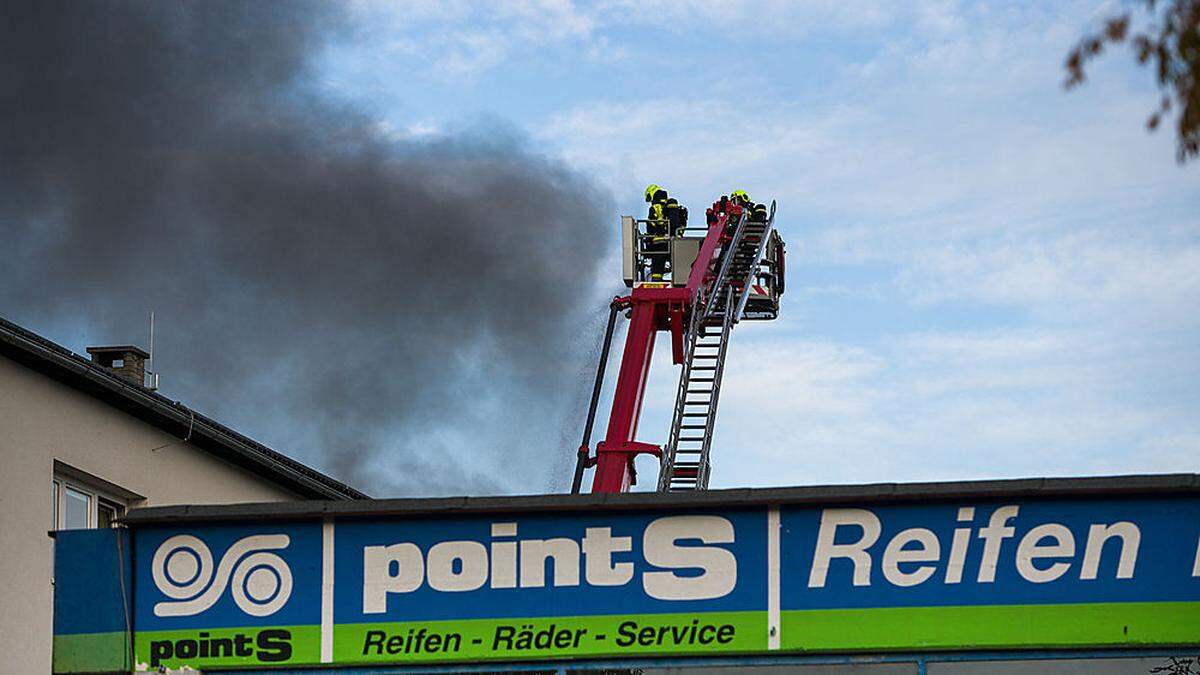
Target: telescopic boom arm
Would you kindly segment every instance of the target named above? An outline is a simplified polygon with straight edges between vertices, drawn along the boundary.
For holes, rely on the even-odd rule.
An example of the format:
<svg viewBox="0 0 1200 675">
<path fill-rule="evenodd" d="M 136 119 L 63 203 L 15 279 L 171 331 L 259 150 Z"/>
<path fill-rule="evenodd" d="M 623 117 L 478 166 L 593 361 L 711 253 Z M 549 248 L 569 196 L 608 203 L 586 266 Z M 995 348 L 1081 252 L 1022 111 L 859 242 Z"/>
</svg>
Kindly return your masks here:
<svg viewBox="0 0 1200 675">
<path fill-rule="evenodd" d="M 774 318 L 779 292 L 768 292 L 763 286 L 782 291 L 782 242 L 772 230 L 774 203 L 769 221 L 750 223 L 746 210 L 724 198 L 707 211 L 707 228 L 685 282 L 633 282 L 631 295 L 613 298 L 603 347 L 572 486 L 572 493 L 581 491 L 584 469 L 595 466 L 592 493 L 625 492 L 636 482 L 634 459 L 639 453 L 657 456 L 663 469 L 659 484 L 660 490 L 699 489 L 707 488 L 707 454 L 716 404 L 725 342 L 730 328 L 745 312 L 745 318 Z M 684 366 L 670 441 L 666 448 L 635 440 L 656 336 L 660 330 L 671 333 L 673 362 Z M 598 443 L 592 457 L 589 446 L 616 317 L 623 310 L 630 322 L 604 440 Z M 687 446 L 701 437 L 679 435 L 688 429 L 705 428 L 702 451 Z M 652 253 L 643 250 L 636 236 L 632 252 L 637 267 Z M 698 462 L 677 461 L 677 454 L 699 454 Z M 708 393 L 702 412 L 695 412 L 701 404 L 688 396 Z M 696 365 L 693 361 L 716 359 L 714 366 Z M 703 425 L 686 423 L 694 417 L 705 417 Z M 706 347 L 718 346 L 718 357 L 706 352 Z M 753 296 L 760 296 L 753 309 L 746 308 Z M 770 311 L 761 312 L 764 297 Z M 681 236 L 671 242 L 686 242 Z M 689 237 L 691 247 L 698 238 Z"/>
</svg>

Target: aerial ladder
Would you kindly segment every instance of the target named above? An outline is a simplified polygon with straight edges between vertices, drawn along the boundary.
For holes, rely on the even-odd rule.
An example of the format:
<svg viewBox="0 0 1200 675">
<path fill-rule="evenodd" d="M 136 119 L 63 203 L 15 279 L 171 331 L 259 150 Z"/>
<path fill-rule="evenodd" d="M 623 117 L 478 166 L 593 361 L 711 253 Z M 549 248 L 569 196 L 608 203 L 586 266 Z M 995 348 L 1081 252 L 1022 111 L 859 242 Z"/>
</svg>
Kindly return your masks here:
<svg viewBox="0 0 1200 675">
<path fill-rule="evenodd" d="M 623 275 L 631 294 L 613 299 L 571 490 L 580 493 L 585 469 L 594 467 L 592 493 L 626 492 L 636 482 L 635 457 L 644 453 L 660 459 L 659 492 L 707 490 L 712 467 L 710 454 L 730 331 L 742 320 L 776 319 L 785 282 L 784 243 L 774 227 L 775 203 L 760 217 L 724 196 L 706 211 L 706 225 L 668 233 L 665 241 L 648 233 L 652 221 L 621 217 Z M 664 446 L 635 440 L 657 332 L 670 333 L 673 363 L 682 366 L 668 438 Z M 591 451 L 591 437 L 618 313 L 627 315 L 629 324 L 605 437 Z M 668 257 L 668 275 L 659 281 L 650 274 L 655 256 Z"/>
</svg>

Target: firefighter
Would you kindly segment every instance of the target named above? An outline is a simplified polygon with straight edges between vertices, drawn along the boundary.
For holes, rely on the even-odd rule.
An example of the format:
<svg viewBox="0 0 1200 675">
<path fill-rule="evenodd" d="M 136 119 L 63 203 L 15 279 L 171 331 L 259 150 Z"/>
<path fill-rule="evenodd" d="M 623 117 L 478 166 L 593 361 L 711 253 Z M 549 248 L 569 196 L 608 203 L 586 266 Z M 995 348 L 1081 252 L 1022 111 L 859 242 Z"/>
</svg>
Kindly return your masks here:
<svg viewBox="0 0 1200 675">
<path fill-rule="evenodd" d="M 666 217 L 665 212 L 665 208 L 669 198 L 667 191 L 659 185 L 652 183 L 645 188 L 645 201 L 650 205 L 647 216 L 647 220 L 664 220 Z"/>
<path fill-rule="evenodd" d="M 751 222 L 766 222 L 767 210 L 765 204 L 756 203 L 751 199 L 746 191 L 740 189 L 731 192 L 731 200 L 740 205 L 747 212 L 748 218 Z"/>
<path fill-rule="evenodd" d="M 651 241 L 643 248 L 643 252 L 649 254 L 651 266 L 651 281 L 662 281 L 666 270 L 669 251 L 668 235 L 671 226 L 670 219 L 671 202 L 675 203 L 675 211 L 679 209 L 677 201 L 670 197 L 665 189 L 658 185 L 652 183 L 645 189 L 645 200 L 649 205 L 647 217 L 647 234 Z"/>
<path fill-rule="evenodd" d="M 739 190 L 735 190 L 730 193 L 730 200 L 746 209 L 752 208 L 753 203 L 748 194 L 745 190 Z"/>
<path fill-rule="evenodd" d="M 665 211 L 669 229 L 672 236 L 679 237 L 684 236 L 684 231 L 687 225 L 688 212 L 686 207 L 682 205 L 674 198 L 668 198 Z"/>
<path fill-rule="evenodd" d="M 765 204 L 759 203 L 754 203 L 751 210 L 750 217 L 750 222 L 757 222 L 762 223 L 767 221 L 767 208 Z"/>
</svg>

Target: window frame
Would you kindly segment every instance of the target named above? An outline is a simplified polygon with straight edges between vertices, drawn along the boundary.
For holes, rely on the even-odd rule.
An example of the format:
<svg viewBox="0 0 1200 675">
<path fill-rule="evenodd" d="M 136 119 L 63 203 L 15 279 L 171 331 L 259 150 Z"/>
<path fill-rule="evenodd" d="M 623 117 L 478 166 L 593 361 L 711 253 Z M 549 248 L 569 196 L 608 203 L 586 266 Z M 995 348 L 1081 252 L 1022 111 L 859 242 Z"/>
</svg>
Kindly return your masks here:
<svg viewBox="0 0 1200 675">
<path fill-rule="evenodd" d="M 89 490 L 77 484 L 60 481 L 59 494 L 60 503 L 58 508 L 59 518 L 56 526 L 56 530 L 81 529 L 90 529 L 96 527 L 96 514 L 95 509 L 96 495 Z M 74 513 L 72 503 L 81 496 L 85 500 L 84 527 L 68 527 L 68 522 Z"/>
<path fill-rule="evenodd" d="M 100 527 L 101 514 L 103 510 L 108 510 L 112 514 L 107 527 L 111 528 L 116 526 L 116 521 L 123 517 L 126 507 L 123 502 L 105 497 L 97 492 L 95 509 L 96 511 L 96 528 Z"/>
<path fill-rule="evenodd" d="M 77 478 L 56 472 L 52 481 L 52 531 L 66 531 L 66 501 L 70 491 L 86 496 L 88 501 L 87 506 L 86 527 L 70 529 L 95 529 L 99 528 L 100 508 L 107 508 L 113 512 L 114 520 L 123 517 L 129 508 L 129 499 L 115 493 L 101 489 Z"/>
</svg>

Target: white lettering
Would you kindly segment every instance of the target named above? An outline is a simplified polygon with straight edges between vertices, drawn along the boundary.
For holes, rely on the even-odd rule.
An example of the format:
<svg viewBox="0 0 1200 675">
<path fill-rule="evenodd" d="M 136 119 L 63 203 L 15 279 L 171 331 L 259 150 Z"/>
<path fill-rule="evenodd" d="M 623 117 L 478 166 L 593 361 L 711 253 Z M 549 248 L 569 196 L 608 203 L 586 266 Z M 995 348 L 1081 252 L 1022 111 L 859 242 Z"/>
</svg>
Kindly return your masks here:
<svg viewBox="0 0 1200 675">
<path fill-rule="evenodd" d="M 999 554 L 1003 539 L 1014 536 L 1015 528 L 1006 526 L 1008 520 L 1016 517 L 1019 512 L 1019 507 L 1014 505 L 998 507 L 992 514 L 987 527 L 981 529 L 978 534 L 979 538 L 984 539 L 985 543 L 977 581 L 981 583 L 989 583 L 994 582 Z"/>
<path fill-rule="evenodd" d="M 881 523 L 877 516 L 870 511 L 862 509 L 824 509 L 822 515 L 808 585 L 810 587 L 824 587 L 831 559 L 839 557 L 848 558 L 853 562 L 853 585 L 858 586 L 870 585 L 871 555 L 865 550 L 876 542 L 881 532 Z M 846 544 L 834 544 L 837 528 L 843 525 L 852 525 L 861 528 L 862 535 L 857 542 Z"/>
<path fill-rule="evenodd" d="M 722 597 L 733 590 L 737 582 L 737 559 L 730 550 L 713 546 L 676 546 L 679 539 L 696 539 L 705 544 L 733 543 L 735 535 L 732 523 L 727 519 L 716 516 L 687 515 L 660 518 L 651 522 L 645 530 L 643 538 L 643 552 L 647 562 L 658 567 L 676 569 L 701 569 L 700 575 L 681 577 L 670 571 L 647 572 L 643 574 L 643 586 L 649 596 L 662 600 L 698 600 Z"/>
<path fill-rule="evenodd" d="M 634 572 L 633 564 L 629 562 L 612 563 L 612 553 L 627 552 L 632 551 L 632 537 L 612 537 L 612 530 L 609 526 L 602 528 L 586 528 L 585 536 L 582 542 L 582 549 L 585 555 L 585 573 L 587 582 L 592 585 L 601 586 L 616 586 L 626 584 L 632 579 Z"/>
<path fill-rule="evenodd" d="M 945 576 L 945 583 L 950 584 L 960 583 L 963 575 L 970 536 L 971 528 L 956 528 L 953 533 L 950 553 Z M 975 511 L 974 507 L 963 507 L 958 509 L 957 522 L 971 522 L 974 518 Z"/>
<path fill-rule="evenodd" d="M 1046 583 L 1057 579 L 1067 572 L 1070 566 L 1070 562 L 1057 562 L 1044 569 L 1039 569 L 1033 561 L 1040 558 L 1051 558 L 1072 557 L 1075 552 L 1074 536 L 1066 526 L 1056 523 L 1049 523 L 1033 527 L 1020 541 L 1016 555 L 1016 567 L 1022 577 L 1033 583 Z M 1045 539 L 1054 539 L 1054 544 L 1043 545 L 1038 543 Z"/>
<path fill-rule="evenodd" d="M 930 565 L 917 566 L 912 572 L 904 572 L 898 567 L 901 563 L 924 562 L 936 562 L 940 557 L 940 544 L 934 532 L 923 528 L 911 528 L 898 533 L 888 544 L 884 553 L 882 567 L 885 578 L 894 585 L 905 587 L 913 586 L 922 583 L 935 573 L 935 567 Z M 904 549 L 909 542 L 917 542 L 921 547 L 914 549 Z"/>
<path fill-rule="evenodd" d="M 1140 543 L 1140 529 L 1134 524 L 1125 520 L 1110 525 L 1096 524 L 1090 525 L 1080 578 L 1086 580 L 1097 579 L 1105 542 L 1110 538 L 1115 536 L 1121 538 L 1121 546 L 1116 575 L 1117 579 L 1128 579 L 1133 577 Z"/>
<path fill-rule="evenodd" d="M 363 614 L 374 614 L 387 612 L 387 594 L 412 592 L 421 586 L 424 579 L 424 562 L 420 549 L 413 543 L 401 543 L 388 546 L 366 546 L 363 551 Z M 395 562 L 396 575 L 391 574 Z"/>
<path fill-rule="evenodd" d="M 488 576 L 488 559 L 487 550 L 482 543 L 474 541 L 448 541 L 439 543 L 430 548 L 427 557 L 427 576 L 430 587 L 436 590 L 447 592 L 458 592 L 476 590 L 486 583 Z"/>
<path fill-rule="evenodd" d="M 555 538 L 547 540 L 521 540 L 521 587 L 543 587 L 545 583 L 545 570 L 547 557 L 553 560 L 553 586 L 579 586 L 580 547 L 573 539 Z"/>
<path fill-rule="evenodd" d="M 495 588 L 515 588 L 517 584 L 517 543 L 513 541 L 493 541 L 490 546 L 491 564 L 491 578 L 490 587 Z M 498 537 L 515 537 L 517 533 L 517 523 L 492 523 L 491 528 L 491 535 L 494 539 Z"/>
</svg>

